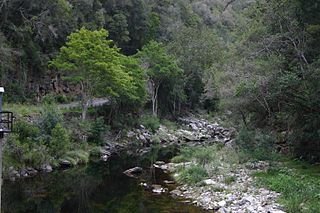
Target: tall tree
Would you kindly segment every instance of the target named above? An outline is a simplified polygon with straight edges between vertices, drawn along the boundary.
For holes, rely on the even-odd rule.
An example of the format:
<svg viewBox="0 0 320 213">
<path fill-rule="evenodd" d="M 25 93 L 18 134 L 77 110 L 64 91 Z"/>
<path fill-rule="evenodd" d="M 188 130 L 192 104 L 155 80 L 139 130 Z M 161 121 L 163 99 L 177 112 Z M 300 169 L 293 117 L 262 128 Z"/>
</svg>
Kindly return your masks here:
<svg viewBox="0 0 320 213">
<path fill-rule="evenodd" d="M 55 59 L 50 62 L 50 66 L 65 71 L 68 80 L 76 82 L 81 85 L 82 106 L 82 118 L 85 119 L 88 106 L 88 102 L 93 96 L 98 95 L 114 97 L 118 97 L 125 94 L 129 98 L 136 98 L 135 94 L 136 88 L 133 76 L 126 71 L 124 63 L 127 57 L 118 52 L 121 50 L 115 46 L 112 41 L 107 39 L 109 32 L 103 29 L 92 31 L 82 28 L 68 37 L 68 42 L 60 50 L 60 52 Z"/>
<path fill-rule="evenodd" d="M 142 67 L 145 71 L 148 81 L 148 87 L 151 98 L 152 104 L 152 112 L 154 116 L 158 116 L 158 99 L 159 91 L 160 87 L 164 84 L 164 82 L 176 77 L 182 74 L 182 71 L 177 64 L 175 57 L 167 53 L 166 49 L 164 48 L 163 44 L 153 41 L 144 46 L 142 50 L 137 53 L 137 57 L 140 58 Z"/>
</svg>

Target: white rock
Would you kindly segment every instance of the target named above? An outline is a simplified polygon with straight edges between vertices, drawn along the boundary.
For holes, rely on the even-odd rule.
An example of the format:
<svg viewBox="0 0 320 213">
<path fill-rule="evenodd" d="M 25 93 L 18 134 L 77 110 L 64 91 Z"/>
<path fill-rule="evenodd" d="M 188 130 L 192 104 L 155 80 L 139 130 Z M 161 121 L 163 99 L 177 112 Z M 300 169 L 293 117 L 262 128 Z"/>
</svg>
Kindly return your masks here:
<svg viewBox="0 0 320 213">
<path fill-rule="evenodd" d="M 223 200 L 223 201 L 218 202 L 219 207 L 225 207 L 227 203 L 225 203 L 227 202 Z"/>
<path fill-rule="evenodd" d="M 209 185 L 215 185 L 216 183 L 217 182 L 211 179 L 207 179 L 203 181 L 204 184 Z"/>
</svg>

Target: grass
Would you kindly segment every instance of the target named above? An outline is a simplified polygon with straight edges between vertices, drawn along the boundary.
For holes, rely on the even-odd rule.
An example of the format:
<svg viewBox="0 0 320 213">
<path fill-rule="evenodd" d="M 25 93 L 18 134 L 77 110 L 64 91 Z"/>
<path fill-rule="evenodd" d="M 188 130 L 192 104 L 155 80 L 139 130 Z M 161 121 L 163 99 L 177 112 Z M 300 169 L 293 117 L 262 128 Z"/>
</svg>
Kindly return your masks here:
<svg viewBox="0 0 320 213">
<path fill-rule="evenodd" d="M 3 109 L 6 110 L 11 111 L 15 114 L 14 115 L 19 117 L 19 116 L 23 117 L 28 116 L 32 116 L 39 115 L 41 112 L 43 108 L 43 105 L 37 105 L 25 104 L 21 104 L 5 103 Z"/>
<path fill-rule="evenodd" d="M 230 184 L 236 180 L 235 177 L 228 176 L 229 172 L 237 166 L 238 166 L 240 161 L 238 156 L 235 150 L 226 147 L 222 147 L 218 145 L 207 147 L 186 148 L 182 149 L 179 154 L 171 160 L 173 163 L 192 162 L 192 166 L 188 167 L 181 167 L 178 172 L 178 176 L 177 181 L 181 183 L 186 183 L 192 185 L 196 184 L 209 177 L 211 177 L 214 175 L 226 175 L 225 179 L 226 183 Z"/>
<path fill-rule="evenodd" d="M 177 181 L 180 183 L 195 184 L 203 180 L 208 177 L 208 173 L 207 173 L 206 169 L 201 166 L 197 165 L 192 165 L 192 166 L 182 169 L 178 176 L 177 177 Z"/>
<path fill-rule="evenodd" d="M 287 160 L 282 163 L 284 164 L 273 165 L 268 171 L 256 173 L 254 176 L 258 177 L 258 182 L 261 186 L 265 186 L 270 189 L 277 192 L 281 193 L 279 200 L 280 203 L 283 204 L 287 212 L 292 213 L 316 213 L 320 212 L 320 167 L 307 164 L 308 163 L 297 161 Z"/>
<path fill-rule="evenodd" d="M 256 177 L 258 187 L 268 188 L 281 194 L 279 198 L 278 202 L 284 206 L 287 213 L 320 213 L 320 165 L 312 165 L 305 162 L 290 159 L 283 156 L 278 155 L 275 157 L 269 157 L 270 167 L 267 171 L 257 172 L 252 175 Z M 195 185 L 207 178 L 216 175 L 224 175 L 224 184 L 231 184 L 236 181 L 236 177 L 230 175 L 230 170 L 237 168 L 238 165 L 244 163 L 248 160 L 253 161 L 257 161 L 256 155 L 250 156 L 252 153 L 241 150 L 234 150 L 224 147 L 212 146 L 214 147 L 196 148 L 188 148 L 182 149 L 179 155 L 172 159 L 172 162 L 178 163 L 187 161 L 193 163 L 193 166 L 185 167 L 181 167 L 178 172 L 177 181 L 181 183 L 186 183 L 191 185 Z M 247 159 L 243 161 L 244 154 Z M 215 192 L 221 189 L 214 189 Z"/>
<path fill-rule="evenodd" d="M 236 181 L 236 177 L 234 176 L 226 176 L 224 179 L 224 183 L 229 185 Z"/>
</svg>

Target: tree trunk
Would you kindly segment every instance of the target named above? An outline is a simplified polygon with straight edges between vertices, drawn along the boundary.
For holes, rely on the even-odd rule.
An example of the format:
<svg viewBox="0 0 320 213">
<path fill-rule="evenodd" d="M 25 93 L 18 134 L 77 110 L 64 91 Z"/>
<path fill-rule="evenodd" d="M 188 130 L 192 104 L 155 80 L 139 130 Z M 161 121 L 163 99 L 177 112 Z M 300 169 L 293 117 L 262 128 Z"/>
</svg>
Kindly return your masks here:
<svg viewBox="0 0 320 213">
<path fill-rule="evenodd" d="M 86 118 L 88 107 L 88 100 L 83 100 L 82 107 L 82 120 L 86 120 Z"/>
<path fill-rule="evenodd" d="M 89 99 L 87 93 L 85 89 L 84 82 L 80 82 L 82 97 L 82 104 L 81 102 L 82 108 L 82 120 L 86 120 L 86 118 L 88 107 L 88 103 Z"/>
<path fill-rule="evenodd" d="M 161 84 L 157 85 L 153 91 L 154 91 L 153 94 L 152 100 L 153 104 L 153 116 L 157 117 L 158 113 L 158 92 L 160 85 Z"/>
</svg>

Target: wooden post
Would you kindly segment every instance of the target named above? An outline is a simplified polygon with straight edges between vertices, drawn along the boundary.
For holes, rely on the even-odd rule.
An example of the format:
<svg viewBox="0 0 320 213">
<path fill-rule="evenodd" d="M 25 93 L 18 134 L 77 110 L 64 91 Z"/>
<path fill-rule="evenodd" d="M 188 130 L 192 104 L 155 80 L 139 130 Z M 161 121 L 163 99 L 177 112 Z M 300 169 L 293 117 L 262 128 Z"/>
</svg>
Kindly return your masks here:
<svg viewBox="0 0 320 213">
<path fill-rule="evenodd" d="M 3 145 L 3 133 L 0 133 L 0 213 L 1 211 L 1 207 L 2 201 L 1 203 L 2 195 L 1 197 L 2 193 L 1 194 L 2 187 L 2 153 L 3 149 L 2 151 Z"/>
</svg>

